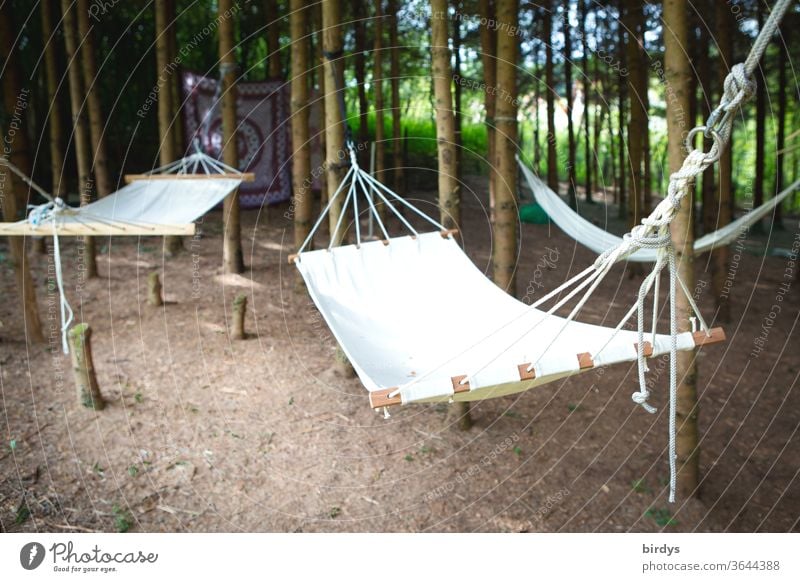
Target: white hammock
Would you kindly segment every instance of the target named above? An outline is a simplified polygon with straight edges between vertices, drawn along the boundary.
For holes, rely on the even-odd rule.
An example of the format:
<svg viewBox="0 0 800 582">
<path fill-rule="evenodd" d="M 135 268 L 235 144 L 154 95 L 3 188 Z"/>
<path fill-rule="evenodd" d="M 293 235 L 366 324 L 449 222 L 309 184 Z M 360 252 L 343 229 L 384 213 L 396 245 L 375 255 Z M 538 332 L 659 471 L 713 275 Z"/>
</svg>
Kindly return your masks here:
<svg viewBox="0 0 800 582">
<path fill-rule="evenodd" d="M 602 253 L 619 245 L 623 239 L 597 226 L 576 212 L 554 192 L 524 163 L 517 157 L 518 163 L 536 201 L 559 228 L 576 241 L 597 253 Z M 760 206 L 752 210 L 726 225 L 697 239 L 694 243 L 694 252 L 698 254 L 712 250 L 716 247 L 725 246 L 737 239 L 743 231 L 772 212 L 774 208 L 800 187 L 800 178 L 779 194 Z M 644 262 L 655 262 L 657 258 L 657 249 L 643 248 L 627 257 L 627 261 Z"/>
</svg>

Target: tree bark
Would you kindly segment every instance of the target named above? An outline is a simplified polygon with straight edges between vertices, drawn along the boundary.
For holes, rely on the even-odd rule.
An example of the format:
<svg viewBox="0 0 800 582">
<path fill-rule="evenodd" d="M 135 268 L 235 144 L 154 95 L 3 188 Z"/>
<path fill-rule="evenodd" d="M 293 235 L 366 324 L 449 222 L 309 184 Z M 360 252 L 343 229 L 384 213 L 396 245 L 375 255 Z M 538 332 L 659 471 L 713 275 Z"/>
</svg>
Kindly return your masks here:
<svg viewBox="0 0 800 582">
<path fill-rule="evenodd" d="M 278 0 L 264 0 L 264 7 L 266 15 L 267 24 L 266 31 L 268 70 L 269 77 L 276 79 L 282 79 L 283 68 L 281 63 L 280 44 L 280 25 L 281 21 Z"/>
<path fill-rule="evenodd" d="M 53 35 L 53 16 L 54 8 L 59 11 L 52 0 L 42 0 L 41 7 L 42 34 L 45 44 L 44 48 L 45 72 L 48 97 L 49 149 L 52 180 L 52 189 L 51 193 L 58 197 L 62 197 L 65 193 L 62 170 L 65 157 L 62 143 L 63 121 L 58 100 L 58 88 L 59 84 L 57 66 L 55 39 Z"/>
<path fill-rule="evenodd" d="M 158 307 L 163 305 L 162 286 L 158 272 L 152 272 L 148 274 L 147 285 L 148 289 L 147 298 L 147 303 L 151 306 Z"/>
<path fill-rule="evenodd" d="M 447 228 L 460 228 L 460 195 L 459 186 L 456 176 L 455 133 L 451 86 L 452 71 L 450 61 L 450 51 L 448 41 L 448 11 L 447 0 L 432 0 L 431 35 L 432 73 L 434 84 L 436 125 L 438 157 L 438 187 L 441 218 L 440 222 Z"/>
<path fill-rule="evenodd" d="M 460 81 L 462 69 L 461 56 L 462 37 L 461 30 L 461 21 L 458 15 L 461 14 L 462 6 L 461 0 L 453 0 L 452 2 L 456 16 L 453 23 L 453 77 L 456 81 L 454 84 L 454 111 L 455 143 L 456 165 L 456 176 L 460 185 L 462 182 L 462 175 L 463 141 L 462 143 L 463 109 L 463 87 Z"/>
<path fill-rule="evenodd" d="M 696 65 L 698 84 L 700 91 L 700 104 L 699 110 L 704 119 L 708 118 L 712 108 L 712 102 L 714 98 L 713 79 L 711 74 L 709 50 L 712 42 L 710 31 L 704 22 L 699 27 L 699 36 L 697 46 L 700 55 Z M 714 206 L 715 188 L 715 165 L 711 164 L 702 175 L 701 190 L 702 212 L 702 230 L 704 234 L 715 230 L 716 214 Z M 707 150 L 711 148 L 712 140 L 705 140 L 704 146 Z M 701 5 L 701 9 L 706 7 L 711 8 L 710 3 L 705 6 Z"/>
<path fill-rule="evenodd" d="M 359 121 L 358 140 L 361 144 L 366 144 L 368 140 L 368 114 L 369 110 L 366 89 L 366 42 L 365 5 L 363 1 L 352 3 L 354 14 L 354 28 L 355 44 L 354 67 L 357 89 Z M 364 163 L 368 157 L 368 150 L 364 150 L 364 152 L 360 157 Z"/>
<path fill-rule="evenodd" d="M 492 164 L 497 170 L 495 222 L 493 233 L 493 261 L 494 283 L 514 297 L 516 293 L 515 273 L 517 258 L 517 238 L 518 210 L 516 194 L 517 167 L 515 159 L 518 138 L 517 117 L 517 75 L 518 47 L 516 34 L 498 34 L 497 39 L 497 95 L 495 118 L 495 159 Z M 518 25 L 518 0 L 497 0 L 497 21 L 504 30 L 516 30 Z"/>
<path fill-rule="evenodd" d="M 689 110 L 689 93 L 690 65 L 687 55 L 687 0 L 663 0 L 664 41 L 665 49 L 664 64 L 667 89 L 671 97 L 667 102 L 668 153 L 670 173 L 675 172 L 681 167 L 685 156 L 684 141 L 687 130 L 684 112 Z M 696 495 L 699 481 L 699 463 L 695 351 L 682 351 L 678 353 L 677 371 L 678 377 L 677 412 L 677 494 L 683 498 Z M 671 225 L 672 240 L 677 254 L 679 274 L 689 291 L 695 288 L 693 247 L 694 235 L 692 210 L 694 200 L 686 198 Z M 684 294 L 679 291 L 677 295 L 677 318 L 680 332 L 689 331 L 690 306 Z"/>
<path fill-rule="evenodd" d="M 585 194 L 587 203 L 593 203 L 592 188 L 593 190 L 592 177 L 593 163 L 591 145 L 590 141 L 592 133 L 591 125 L 590 104 L 590 95 L 592 88 L 590 81 L 588 46 L 588 42 L 586 30 L 586 22 L 588 15 L 588 2 L 591 0 L 578 0 L 578 18 L 580 22 L 582 57 L 581 63 L 583 78 L 582 82 L 584 98 L 584 157 L 585 179 Z"/>
<path fill-rule="evenodd" d="M 91 175 L 91 150 L 87 128 L 85 110 L 82 105 L 86 94 L 80 67 L 80 61 L 82 57 L 78 49 L 75 15 L 76 6 L 69 0 L 61 0 L 63 19 L 63 30 L 67 59 L 71 109 L 73 121 L 74 148 L 77 162 L 80 199 L 81 207 L 91 202 L 94 185 Z M 92 278 L 97 276 L 97 270 L 95 246 L 95 239 L 90 236 L 84 236 L 82 249 L 83 267 L 83 277 Z"/>
<path fill-rule="evenodd" d="M 547 116 L 547 182 L 550 189 L 557 193 L 559 192 L 558 175 L 557 144 L 555 122 L 555 87 L 553 53 L 553 0 L 545 0 L 543 4 L 544 12 L 544 39 L 546 51 L 545 68 Z"/>
<path fill-rule="evenodd" d="M 325 58 L 325 112 L 326 160 L 328 196 L 330 200 L 344 177 L 349 159 L 349 153 L 345 151 L 345 121 L 341 110 L 339 92 L 344 88 L 343 75 L 344 60 L 341 56 L 343 49 L 343 32 L 341 24 L 341 0 L 322 0 L 323 51 L 330 57 Z M 343 228 L 336 232 L 336 224 L 343 209 L 343 196 L 339 196 L 330 206 L 329 221 L 332 240 L 334 246 L 342 244 L 345 234 Z"/>
<path fill-rule="evenodd" d="M 629 73 L 630 107 L 628 129 L 628 141 L 629 185 L 627 204 L 628 218 L 628 225 L 630 229 L 639 224 L 642 215 L 643 197 L 642 157 L 645 137 L 648 126 L 647 111 L 644 104 L 647 87 L 647 76 L 644 67 L 643 41 L 644 23 L 643 4 L 637 0 L 628 0 L 623 23 L 627 31 L 626 54 Z"/>
<path fill-rule="evenodd" d="M 392 16 L 389 21 L 390 49 L 391 104 L 392 116 L 392 139 L 394 174 L 394 192 L 403 197 L 405 193 L 405 180 L 404 175 L 405 167 L 401 121 L 401 107 L 399 87 L 400 81 L 400 58 L 399 54 L 400 48 L 398 34 L 398 15 L 399 9 L 396 0 L 389 0 L 388 7 L 389 12 Z"/>
<path fill-rule="evenodd" d="M 483 70 L 483 80 L 486 87 L 484 94 L 485 119 L 487 135 L 487 157 L 489 161 L 489 197 L 490 219 L 493 223 L 495 217 L 497 169 L 494 165 L 495 159 L 495 127 L 496 101 L 496 77 L 497 59 L 496 55 L 497 39 L 497 30 L 489 24 L 495 22 L 495 0 L 479 0 L 478 5 L 481 24 L 479 31 L 480 35 L 481 55 Z"/>
<path fill-rule="evenodd" d="M 2 85 L 3 95 L 3 104 L 7 119 L 12 119 L 15 115 L 21 117 L 14 135 L 6 126 L 4 133 L 5 139 L 11 142 L 2 144 L 10 149 L 8 156 L 10 161 L 28 175 L 31 175 L 30 153 L 24 114 L 30 98 L 30 90 L 22 85 L 23 78 L 18 59 L 17 53 L 14 49 L 12 32 L 14 28 L 8 2 L 0 5 L 0 57 L 5 66 Z M 26 340 L 36 343 L 44 343 L 45 339 L 40 321 L 35 288 L 25 250 L 25 238 L 20 236 L 10 236 L 9 241 L 10 253 L 14 268 L 16 284 L 22 305 Z M 21 219 L 20 207 L 24 208 L 28 200 L 21 194 L 27 191 L 27 186 L 0 163 L 0 198 L 4 220 L 9 222 Z"/>
<path fill-rule="evenodd" d="M 171 88 L 175 81 L 169 71 L 171 67 L 170 40 L 173 19 L 174 15 L 170 13 L 171 0 L 155 0 L 156 61 L 157 81 L 160 89 L 158 95 L 158 122 L 160 143 L 159 152 L 160 165 L 165 165 L 173 162 L 177 159 L 176 142 L 172 127 L 176 109 Z M 175 256 L 183 247 L 182 238 L 178 236 L 165 236 L 163 246 L 166 256 Z"/>
<path fill-rule="evenodd" d="M 377 180 L 382 181 L 385 167 L 385 127 L 383 85 L 383 18 L 383 0 L 375 0 L 375 21 L 373 53 L 373 82 L 375 117 L 375 157 L 374 174 Z M 379 204 L 376 200 L 377 208 L 383 218 L 386 210 L 384 204 Z"/>
<path fill-rule="evenodd" d="M 728 322 L 730 318 L 730 298 L 725 288 L 728 271 L 729 248 L 726 244 L 715 248 L 711 253 L 711 277 L 712 291 L 716 304 L 716 319 L 722 322 Z M 722 88 L 724 80 L 733 64 L 733 52 L 732 33 L 734 24 L 732 15 L 729 8 L 724 3 L 716 2 L 715 6 L 716 26 L 716 39 L 719 49 L 719 60 L 717 64 L 718 76 L 718 86 Z M 732 175 L 732 156 L 731 145 L 722 152 L 719 164 L 719 182 L 718 187 L 715 191 L 715 200 L 716 216 L 715 228 L 721 228 L 731 222 Z"/>
<path fill-rule="evenodd" d="M 222 151 L 224 163 L 235 168 L 239 165 L 236 130 L 237 120 L 236 103 L 237 99 L 235 53 L 234 18 L 230 16 L 233 8 L 232 0 L 219 0 L 218 8 L 219 20 L 219 48 L 220 66 L 223 70 L 222 79 L 222 118 L 223 140 Z M 241 235 L 239 193 L 237 189 L 226 197 L 223 204 L 224 231 L 223 236 L 223 272 L 228 273 L 242 273 L 244 269 Z"/>
<path fill-rule="evenodd" d="M 72 328 L 68 333 L 68 338 L 74 377 L 79 405 L 96 410 L 102 410 L 105 406 L 97 381 L 93 361 L 91 346 L 91 327 L 85 323 L 80 323 Z"/>
<path fill-rule="evenodd" d="M 568 137 L 568 187 L 567 196 L 570 205 L 573 209 L 577 208 L 576 181 L 576 147 L 573 117 L 573 101 L 572 58 L 572 42 L 569 18 L 570 0 L 564 0 L 563 28 L 564 42 L 564 67 Z"/>
<path fill-rule="evenodd" d="M 294 232 L 295 250 L 298 250 L 310 233 L 312 222 L 311 170 L 309 116 L 309 88 L 310 40 L 306 38 L 309 22 L 308 11 L 305 0 L 290 0 L 291 64 L 291 117 L 293 151 L 292 158 L 292 172 L 294 204 Z"/>
<path fill-rule="evenodd" d="M 784 37 L 778 36 L 778 87 L 777 136 L 777 146 L 774 195 L 776 196 L 783 190 L 784 180 L 784 170 L 785 154 L 783 151 L 785 147 L 785 135 L 787 100 L 786 82 L 787 48 L 784 44 Z M 782 218 L 782 204 L 778 204 L 775 209 L 773 219 L 773 228 L 783 229 Z"/>
<path fill-rule="evenodd" d="M 247 334 L 245 330 L 245 317 L 247 309 L 247 296 L 244 294 L 240 294 L 235 297 L 232 306 L 232 325 L 231 338 L 235 340 L 243 340 L 247 338 Z"/>
<path fill-rule="evenodd" d="M 756 152 L 753 208 L 760 207 L 764 202 L 764 170 L 766 161 L 765 150 L 766 102 L 765 98 L 766 90 L 766 69 L 763 59 L 755 72 L 757 86 L 755 99 L 756 103 Z M 763 1 L 759 0 L 756 2 L 757 8 L 757 16 L 758 30 L 762 30 L 764 19 Z M 763 233 L 763 221 L 759 220 L 751 228 L 751 233 Z"/>
<path fill-rule="evenodd" d="M 620 71 L 618 78 L 618 138 L 619 142 L 618 153 L 618 172 L 617 186 L 618 218 L 627 220 L 626 160 L 626 143 L 625 138 L 627 81 Z M 627 68 L 626 38 L 624 25 L 625 19 L 625 0 L 617 0 L 618 10 L 617 32 L 618 56 L 621 70 Z"/>
</svg>

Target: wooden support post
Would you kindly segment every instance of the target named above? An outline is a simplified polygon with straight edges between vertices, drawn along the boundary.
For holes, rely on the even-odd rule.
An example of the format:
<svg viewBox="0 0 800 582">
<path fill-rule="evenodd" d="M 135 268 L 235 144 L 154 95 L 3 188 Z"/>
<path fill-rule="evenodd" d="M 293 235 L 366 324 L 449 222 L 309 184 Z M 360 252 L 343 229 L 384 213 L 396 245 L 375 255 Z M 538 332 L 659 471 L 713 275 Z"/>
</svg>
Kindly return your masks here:
<svg viewBox="0 0 800 582">
<path fill-rule="evenodd" d="M 162 284 L 161 284 L 158 272 L 151 272 L 148 276 L 148 286 L 147 303 L 152 306 L 158 307 L 163 305 L 162 290 Z"/>
<path fill-rule="evenodd" d="M 79 405 L 96 410 L 102 410 L 105 405 L 96 380 L 91 349 L 91 329 L 88 324 L 82 323 L 73 327 L 68 334 L 73 370 Z"/>
<path fill-rule="evenodd" d="M 233 301 L 233 314 L 232 318 L 233 322 L 232 326 L 231 339 L 240 340 L 246 339 L 247 335 L 245 331 L 245 316 L 247 308 L 247 296 L 244 294 L 238 294 Z"/>
</svg>

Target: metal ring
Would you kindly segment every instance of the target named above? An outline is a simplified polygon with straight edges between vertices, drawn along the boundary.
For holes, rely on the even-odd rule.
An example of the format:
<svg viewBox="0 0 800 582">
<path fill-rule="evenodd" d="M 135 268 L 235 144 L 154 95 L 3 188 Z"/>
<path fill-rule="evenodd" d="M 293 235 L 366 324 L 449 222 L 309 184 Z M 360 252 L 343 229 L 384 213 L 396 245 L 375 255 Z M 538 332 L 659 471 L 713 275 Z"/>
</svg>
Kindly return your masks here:
<svg viewBox="0 0 800 582">
<path fill-rule="evenodd" d="M 707 137 L 711 137 L 713 141 L 711 148 L 708 152 L 704 152 L 707 161 L 713 163 L 719 160 L 722 154 L 723 146 L 723 141 L 721 136 L 715 129 L 705 126 L 698 126 L 689 131 L 685 140 L 685 144 L 687 151 L 691 151 L 696 150 L 693 143 L 694 139 L 699 133 L 703 133 Z"/>
</svg>

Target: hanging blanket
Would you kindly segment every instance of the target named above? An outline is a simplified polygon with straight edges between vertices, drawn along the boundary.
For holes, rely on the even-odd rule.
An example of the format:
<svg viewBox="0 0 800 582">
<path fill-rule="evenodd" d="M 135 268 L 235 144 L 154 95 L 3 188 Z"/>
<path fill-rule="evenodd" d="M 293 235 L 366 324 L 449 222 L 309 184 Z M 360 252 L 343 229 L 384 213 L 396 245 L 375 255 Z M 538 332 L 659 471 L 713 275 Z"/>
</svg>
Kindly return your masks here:
<svg viewBox="0 0 800 582">
<path fill-rule="evenodd" d="M 288 200 L 291 195 L 290 134 L 289 95 L 284 83 L 280 81 L 237 83 L 237 140 L 240 172 L 255 172 L 255 181 L 239 186 L 241 208 L 258 208 L 265 204 L 271 204 Z M 216 103 L 218 80 L 185 70 L 182 76 L 184 130 L 188 146 L 192 151 L 195 138 L 199 138 L 202 149 L 208 154 L 221 159 L 222 132 L 221 117 L 221 103 Z M 209 119 L 203 122 L 210 109 Z"/>
</svg>

